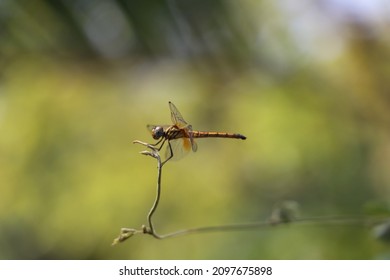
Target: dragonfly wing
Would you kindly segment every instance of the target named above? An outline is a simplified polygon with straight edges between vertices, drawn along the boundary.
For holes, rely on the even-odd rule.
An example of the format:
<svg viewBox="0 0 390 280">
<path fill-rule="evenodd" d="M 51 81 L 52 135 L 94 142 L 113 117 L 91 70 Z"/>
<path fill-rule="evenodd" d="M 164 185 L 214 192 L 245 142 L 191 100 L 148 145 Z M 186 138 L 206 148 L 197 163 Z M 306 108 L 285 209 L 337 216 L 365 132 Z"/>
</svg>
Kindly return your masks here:
<svg viewBox="0 0 390 280">
<path fill-rule="evenodd" d="M 190 125 L 188 125 L 187 130 L 190 141 L 190 143 L 192 147 L 193 152 L 196 152 L 197 150 L 197 144 L 194 139 L 193 136 L 192 126 Z"/>
<path fill-rule="evenodd" d="M 190 138 L 192 146 L 192 151 L 195 152 L 196 152 L 198 147 L 196 142 L 194 142 L 196 141 L 192 139 L 194 138 Z"/>
<path fill-rule="evenodd" d="M 172 153 L 173 155 L 172 160 L 178 160 L 182 158 L 188 154 L 191 150 L 192 145 L 189 139 L 190 138 L 176 138 L 178 139 L 173 139 L 168 142 L 167 145 L 165 153 L 165 159 L 169 158 L 171 155 L 171 151 L 172 148 Z M 169 144 L 171 148 L 170 150 Z"/>
<path fill-rule="evenodd" d="M 185 128 L 189 125 L 188 124 L 184 119 L 181 114 L 176 107 L 172 102 L 169 102 L 169 104 L 171 112 L 171 117 L 173 124 L 177 125 L 180 128 Z"/>
</svg>

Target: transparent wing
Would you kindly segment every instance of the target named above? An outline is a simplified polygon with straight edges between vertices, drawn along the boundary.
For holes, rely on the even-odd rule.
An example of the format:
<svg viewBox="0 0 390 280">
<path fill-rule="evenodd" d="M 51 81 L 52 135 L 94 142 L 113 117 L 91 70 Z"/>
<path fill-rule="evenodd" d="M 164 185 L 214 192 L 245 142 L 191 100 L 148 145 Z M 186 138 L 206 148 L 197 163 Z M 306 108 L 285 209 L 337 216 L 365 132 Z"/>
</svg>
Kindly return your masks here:
<svg viewBox="0 0 390 280">
<path fill-rule="evenodd" d="M 169 143 L 170 143 L 172 149 L 172 153 L 173 155 L 172 160 L 178 160 L 182 158 L 187 155 L 192 150 L 193 146 L 189 138 L 176 138 L 178 139 L 173 139 L 169 141 L 170 142 L 165 144 L 167 145 L 165 152 L 165 159 L 169 158 L 171 156 L 171 152 L 169 147 Z"/>
<path fill-rule="evenodd" d="M 181 114 L 176 107 L 172 102 L 169 102 L 169 104 L 171 112 L 171 117 L 173 124 L 180 128 L 187 128 L 189 125 L 184 119 Z"/>
<path fill-rule="evenodd" d="M 185 131 L 189 138 L 191 147 L 194 152 L 196 152 L 197 148 L 197 144 L 196 143 L 193 139 L 192 134 L 192 126 L 190 125 L 186 122 L 177 108 L 172 102 L 169 102 L 170 109 L 171 111 L 171 115 L 172 121 L 175 125 L 181 129 L 185 130 Z"/>
<path fill-rule="evenodd" d="M 197 150 L 197 144 L 194 139 L 192 135 L 192 126 L 190 125 L 188 125 L 188 127 L 187 131 L 189 135 L 189 139 L 192 147 L 193 152 L 196 152 Z"/>
</svg>

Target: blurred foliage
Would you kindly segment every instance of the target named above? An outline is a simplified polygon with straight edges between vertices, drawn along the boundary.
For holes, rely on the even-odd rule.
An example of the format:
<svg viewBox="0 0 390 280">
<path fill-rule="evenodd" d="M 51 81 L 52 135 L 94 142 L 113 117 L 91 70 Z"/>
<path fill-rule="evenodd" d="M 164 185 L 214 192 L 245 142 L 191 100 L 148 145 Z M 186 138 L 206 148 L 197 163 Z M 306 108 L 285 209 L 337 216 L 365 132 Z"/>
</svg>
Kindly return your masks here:
<svg viewBox="0 0 390 280">
<path fill-rule="evenodd" d="M 137 154 L 141 149 L 130 142 L 136 139 L 153 142 L 144 125 L 170 123 L 168 101 L 172 101 L 195 129 L 237 132 L 248 136 L 246 141 L 211 139 L 198 141 L 199 151 L 177 162 L 170 162 L 164 167 L 162 200 L 155 217 L 157 232 L 163 233 L 191 227 L 265 220 L 270 216 L 274 205 L 286 200 L 298 201 L 301 216 L 308 217 L 331 215 L 387 215 L 390 203 L 390 82 L 390 28 L 388 4 L 384 1 L 266 1 L 212 1 L 42 0 L 38 1 L 4 0 L 0 5 L 0 259 L 370 259 L 390 257 L 388 243 L 376 240 L 375 236 L 388 240 L 388 226 L 377 227 L 375 232 L 359 226 L 306 226 L 292 225 L 257 231 L 193 235 L 161 241 L 145 236 L 136 236 L 116 247 L 109 246 L 121 227 L 136 227 L 146 223 L 146 216 L 154 199 L 156 172 L 154 160 Z"/>
</svg>

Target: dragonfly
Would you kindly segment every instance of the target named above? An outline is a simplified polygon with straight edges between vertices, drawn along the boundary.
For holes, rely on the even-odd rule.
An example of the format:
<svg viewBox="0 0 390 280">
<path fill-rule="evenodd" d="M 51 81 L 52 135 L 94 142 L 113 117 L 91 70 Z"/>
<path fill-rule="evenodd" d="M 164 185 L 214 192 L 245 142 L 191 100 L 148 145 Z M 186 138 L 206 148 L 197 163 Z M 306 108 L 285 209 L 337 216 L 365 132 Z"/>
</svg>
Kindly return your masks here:
<svg viewBox="0 0 390 280">
<path fill-rule="evenodd" d="M 201 131 L 193 130 L 191 125 L 186 122 L 179 111 L 173 103 L 169 101 L 169 105 L 171 113 L 171 119 L 173 124 L 169 125 L 147 125 L 148 130 L 151 132 L 153 139 L 158 140 L 154 145 L 159 152 L 167 142 L 167 147 L 165 153 L 165 159 L 163 164 L 171 159 L 178 160 L 189 153 L 190 151 L 197 152 L 197 144 L 194 139 L 197 138 L 206 138 L 210 137 L 219 138 L 224 138 L 239 139 L 246 140 L 245 136 L 237 133 L 219 132 Z"/>
</svg>

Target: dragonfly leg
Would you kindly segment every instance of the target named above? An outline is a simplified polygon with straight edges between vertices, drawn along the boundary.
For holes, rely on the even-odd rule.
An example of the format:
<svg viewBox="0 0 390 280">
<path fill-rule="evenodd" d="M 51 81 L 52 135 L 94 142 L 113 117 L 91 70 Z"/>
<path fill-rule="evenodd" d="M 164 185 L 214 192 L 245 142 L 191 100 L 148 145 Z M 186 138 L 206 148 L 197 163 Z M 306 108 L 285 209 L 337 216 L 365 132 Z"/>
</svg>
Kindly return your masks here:
<svg viewBox="0 0 390 280">
<path fill-rule="evenodd" d="M 161 138 L 159 141 L 154 144 L 150 144 L 155 147 L 159 145 L 159 144 L 161 145 L 157 148 L 155 148 L 159 151 L 160 151 L 164 144 L 166 140 L 166 138 Z"/>
<path fill-rule="evenodd" d="M 171 144 L 168 140 L 168 146 L 170 154 L 169 157 L 166 158 L 162 164 L 163 165 L 173 157 L 173 153 L 171 145 Z"/>
</svg>

